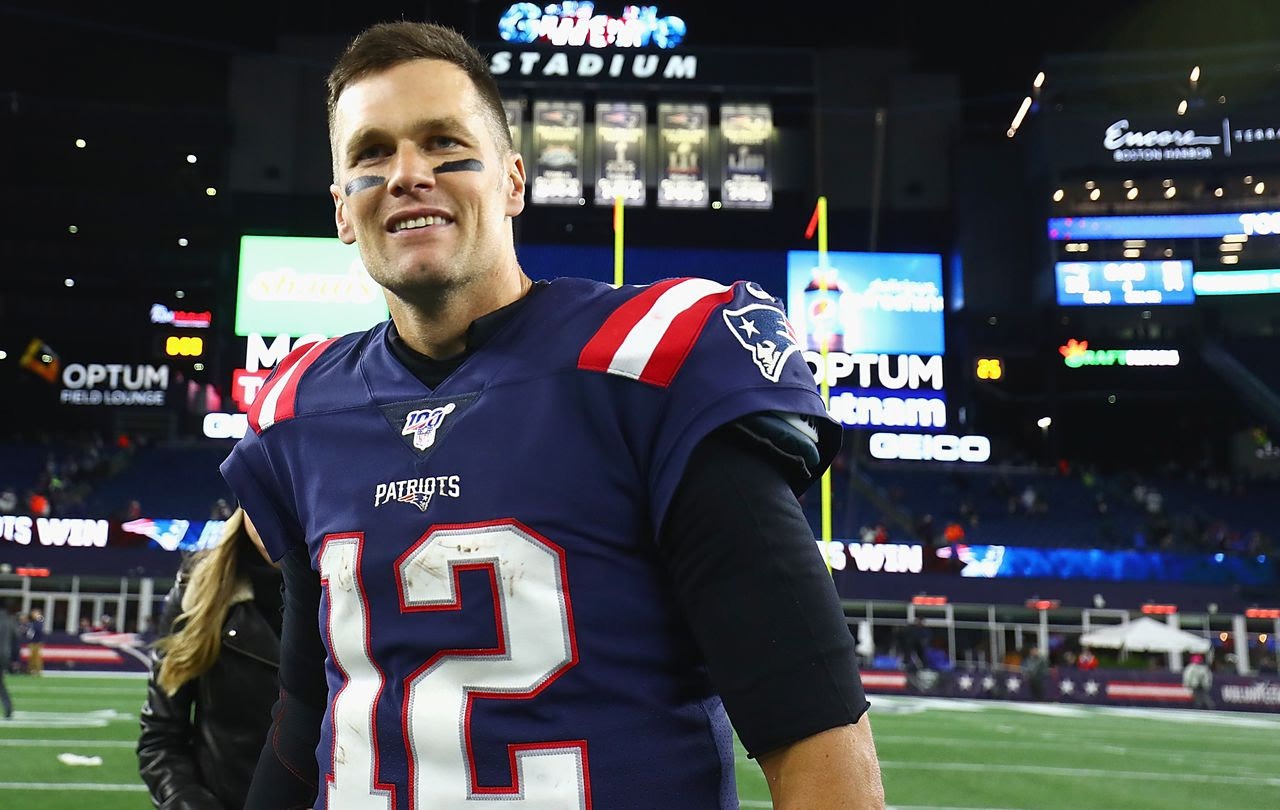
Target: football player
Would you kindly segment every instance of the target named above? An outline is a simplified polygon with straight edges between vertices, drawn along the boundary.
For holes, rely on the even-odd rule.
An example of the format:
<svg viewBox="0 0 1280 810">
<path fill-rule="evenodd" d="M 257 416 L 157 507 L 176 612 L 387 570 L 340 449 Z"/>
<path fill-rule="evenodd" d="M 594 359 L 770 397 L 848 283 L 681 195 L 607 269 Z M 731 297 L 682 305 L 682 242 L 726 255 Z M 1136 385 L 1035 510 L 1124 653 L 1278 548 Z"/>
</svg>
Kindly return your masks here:
<svg viewBox="0 0 1280 810">
<path fill-rule="evenodd" d="M 851 634 L 796 495 L 821 475 L 840 445 L 841 429 L 828 416 L 778 301 L 756 285 L 683 278 L 620 288 L 572 277 L 534 284 L 518 266 L 511 224 L 524 205 L 525 165 L 513 150 L 498 91 L 482 57 L 458 33 L 434 25 L 402 22 L 373 26 L 354 39 L 328 77 L 336 228 L 384 290 L 392 318 L 370 330 L 299 347 L 274 370 L 251 407 L 249 432 L 223 464 L 223 472 L 286 578 L 280 697 L 248 802 L 252 808 L 620 810 L 737 808 L 733 730 L 766 775 L 777 808 L 881 808 L 884 796 Z"/>
</svg>

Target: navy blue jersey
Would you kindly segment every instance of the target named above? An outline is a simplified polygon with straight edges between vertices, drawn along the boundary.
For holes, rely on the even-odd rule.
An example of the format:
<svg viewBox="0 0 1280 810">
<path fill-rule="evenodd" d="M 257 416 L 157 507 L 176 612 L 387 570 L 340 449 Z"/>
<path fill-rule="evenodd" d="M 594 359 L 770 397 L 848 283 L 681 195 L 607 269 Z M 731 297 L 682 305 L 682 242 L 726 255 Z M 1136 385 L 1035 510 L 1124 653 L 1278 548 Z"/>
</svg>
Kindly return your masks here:
<svg viewBox="0 0 1280 810">
<path fill-rule="evenodd" d="M 688 627 L 675 607 L 656 548 L 658 528 L 692 450 L 711 430 L 745 414 L 768 411 L 799 413 L 832 425 L 778 302 L 754 284 L 676 278 L 640 288 L 562 278 L 548 284 L 435 389 L 429 389 L 394 357 L 387 342 L 387 325 L 295 350 L 272 374 L 253 405 L 249 432 L 223 464 L 225 476 L 276 558 L 303 542 L 324 586 L 319 619 L 326 646 L 329 700 L 317 755 L 322 776 L 316 808 L 580 808 L 737 808 L 731 730 Z"/>
</svg>

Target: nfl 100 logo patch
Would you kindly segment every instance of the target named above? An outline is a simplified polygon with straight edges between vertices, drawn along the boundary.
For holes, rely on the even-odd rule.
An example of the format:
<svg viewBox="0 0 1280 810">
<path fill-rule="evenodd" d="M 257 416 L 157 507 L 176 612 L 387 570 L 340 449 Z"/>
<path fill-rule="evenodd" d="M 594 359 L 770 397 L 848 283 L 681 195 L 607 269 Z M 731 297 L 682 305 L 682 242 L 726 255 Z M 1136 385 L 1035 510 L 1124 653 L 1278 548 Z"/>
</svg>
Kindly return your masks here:
<svg viewBox="0 0 1280 810">
<path fill-rule="evenodd" d="M 412 436 L 413 447 L 419 450 L 425 450 L 434 444 L 437 432 L 447 415 L 453 412 L 456 408 L 456 403 L 449 403 L 439 407 L 419 409 L 410 411 L 406 416 L 401 435 Z"/>
<path fill-rule="evenodd" d="M 425 456 L 440 445 L 451 428 L 464 414 L 465 409 L 474 402 L 479 394 L 468 394 L 444 399 L 408 401 L 381 406 L 381 409 L 388 424 L 415 453 Z"/>
</svg>

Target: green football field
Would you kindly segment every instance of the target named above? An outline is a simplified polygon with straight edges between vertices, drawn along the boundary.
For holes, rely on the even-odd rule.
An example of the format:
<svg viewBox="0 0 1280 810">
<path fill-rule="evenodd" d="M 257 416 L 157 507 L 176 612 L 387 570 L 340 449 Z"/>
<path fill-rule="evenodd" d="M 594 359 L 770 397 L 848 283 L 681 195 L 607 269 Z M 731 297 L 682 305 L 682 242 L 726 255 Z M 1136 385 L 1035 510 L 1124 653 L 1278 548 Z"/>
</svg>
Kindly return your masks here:
<svg viewBox="0 0 1280 810">
<path fill-rule="evenodd" d="M 1280 808 L 1280 715 L 1082 707 L 1073 705 L 927 699 L 873 695 L 872 714 L 889 806 L 901 810 L 1038 810 L 1246 808 Z M 13 719 L 0 723 L 0 809 L 13 810 L 144 810 L 151 805 L 136 774 L 135 742 L 145 681 L 135 678 L 9 676 L 7 680 L 17 708 Z M 739 752 L 739 791 L 744 808 L 769 808 L 768 792 L 755 764 Z M 83 759 L 101 764 L 70 764 L 58 758 L 66 753 Z"/>
</svg>

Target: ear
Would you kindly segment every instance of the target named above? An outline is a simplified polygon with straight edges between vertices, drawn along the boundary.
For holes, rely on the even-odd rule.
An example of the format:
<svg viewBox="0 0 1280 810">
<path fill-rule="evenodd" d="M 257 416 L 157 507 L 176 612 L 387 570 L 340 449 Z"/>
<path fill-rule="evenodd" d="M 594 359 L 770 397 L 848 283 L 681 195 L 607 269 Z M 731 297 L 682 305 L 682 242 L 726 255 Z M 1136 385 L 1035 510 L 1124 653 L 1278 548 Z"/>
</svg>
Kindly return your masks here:
<svg viewBox="0 0 1280 810">
<path fill-rule="evenodd" d="M 335 222 L 338 236 L 343 243 L 352 244 L 356 242 L 354 226 L 347 215 L 346 202 L 337 184 L 331 184 L 330 191 L 335 207 Z"/>
<path fill-rule="evenodd" d="M 508 217 L 515 217 L 521 213 L 525 205 L 525 198 L 526 176 L 522 156 L 518 153 L 513 152 L 506 158 L 506 172 L 509 185 L 507 192 L 506 208 L 505 212 Z"/>
</svg>

